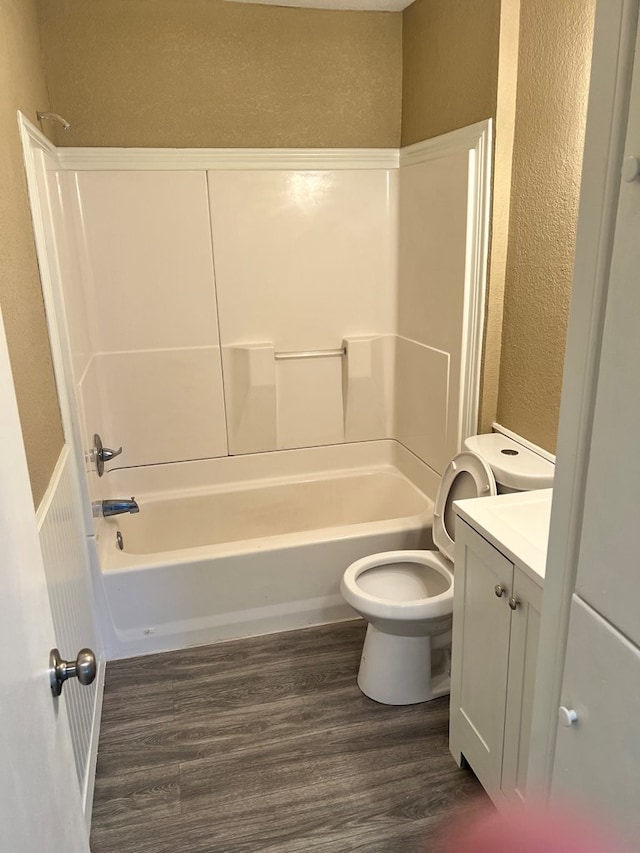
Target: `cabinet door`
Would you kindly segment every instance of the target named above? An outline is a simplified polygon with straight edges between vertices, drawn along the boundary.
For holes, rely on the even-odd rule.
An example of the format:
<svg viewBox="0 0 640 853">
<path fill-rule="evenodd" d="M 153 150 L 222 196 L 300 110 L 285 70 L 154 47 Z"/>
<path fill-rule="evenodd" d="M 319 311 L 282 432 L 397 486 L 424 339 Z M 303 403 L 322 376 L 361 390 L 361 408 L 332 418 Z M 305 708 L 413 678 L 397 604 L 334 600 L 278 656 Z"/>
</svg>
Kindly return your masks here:
<svg viewBox="0 0 640 853">
<path fill-rule="evenodd" d="M 456 550 L 453 625 L 450 749 L 458 763 L 464 755 L 490 796 L 500 796 L 511 612 L 507 601 L 512 592 L 513 564 L 459 518 L 456 523 Z M 506 591 L 502 597 L 497 597 L 495 589 L 498 584 Z"/>
<path fill-rule="evenodd" d="M 559 724 L 552 780 L 551 798 L 560 804 L 567 801 L 580 804 L 597 818 L 610 823 L 626 834 L 633 850 L 637 850 L 640 836 L 640 740 L 638 733 L 640 714 L 640 650 L 574 594 L 572 602 L 568 643 L 561 699 L 566 708 L 575 710 L 578 718 L 568 727 Z"/>
<path fill-rule="evenodd" d="M 532 711 L 538 650 L 542 596 L 542 589 L 516 567 L 514 573 L 513 596 L 517 608 L 512 611 L 509 657 L 502 778 L 502 790 L 507 799 L 517 802 L 523 802 L 528 761 Z"/>
</svg>

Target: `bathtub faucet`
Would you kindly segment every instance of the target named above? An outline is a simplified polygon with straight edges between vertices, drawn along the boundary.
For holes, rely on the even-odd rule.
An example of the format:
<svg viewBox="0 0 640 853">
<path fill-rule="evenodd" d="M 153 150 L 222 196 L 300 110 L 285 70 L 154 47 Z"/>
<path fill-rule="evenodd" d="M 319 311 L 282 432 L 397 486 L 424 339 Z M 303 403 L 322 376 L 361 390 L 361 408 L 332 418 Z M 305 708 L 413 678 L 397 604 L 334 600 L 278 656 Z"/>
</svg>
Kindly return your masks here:
<svg viewBox="0 0 640 853">
<path fill-rule="evenodd" d="M 139 507 L 133 496 L 130 500 L 126 499 L 110 499 L 94 502 L 92 506 L 94 517 L 102 516 L 107 517 L 125 513 L 139 513 Z"/>
</svg>

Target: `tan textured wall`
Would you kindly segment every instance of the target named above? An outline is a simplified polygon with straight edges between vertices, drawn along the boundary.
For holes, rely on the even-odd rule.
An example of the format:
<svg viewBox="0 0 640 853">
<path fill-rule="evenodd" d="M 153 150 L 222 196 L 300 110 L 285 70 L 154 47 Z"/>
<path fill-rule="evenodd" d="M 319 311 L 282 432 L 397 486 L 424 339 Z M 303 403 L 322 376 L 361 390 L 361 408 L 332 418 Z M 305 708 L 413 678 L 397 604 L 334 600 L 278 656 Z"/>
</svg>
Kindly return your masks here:
<svg viewBox="0 0 640 853">
<path fill-rule="evenodd" d="M 593 30 L 594 0 L 521 0 L 520 42 L 511 205 L 498 408 L 498 422 L 551 451 L 555 450 L 575 240 Z"/>
<path fill-rule="evenodd" d="M 29 467 L 34 503 L 39 504 L 63 445 L 63 438 L 34 245 L 16 116 L 18 108 L 34 121 L 36 109 L 48 109 L 48 97 L 44 81 L 35 0 L 0 0 L 0 188 L 0 296 Z"/>
<path fill-rule="evenodd" d="M 408 145 L 495 116 L 498 67 L 500 17 L 501 0 L 416 0 L 403 14 L 402 145 Z"/>
<path fill-rule="evenodd" d="M 56 136 L 57 144 L 88 146 L 239 147 L 397 147 L 400 138 L 402 13 L 343 12 L 233 3 L 222 0 L 40 0 L 42 35 L 52 108 L 73 123 L 70 131 Z"/>
<path fill-rule="evenodd" d="M 512 177 L 512 164 L 516 106 L 520 0 L 502 0 L 500 15 L 500 39 L 493 165 L 490 254 L 488 268 L 488 274 L 478 430 L 482 433 L 491 431 L 492 424 L 496 419 L 500 377 L 503 315 Z"/>
</svg>

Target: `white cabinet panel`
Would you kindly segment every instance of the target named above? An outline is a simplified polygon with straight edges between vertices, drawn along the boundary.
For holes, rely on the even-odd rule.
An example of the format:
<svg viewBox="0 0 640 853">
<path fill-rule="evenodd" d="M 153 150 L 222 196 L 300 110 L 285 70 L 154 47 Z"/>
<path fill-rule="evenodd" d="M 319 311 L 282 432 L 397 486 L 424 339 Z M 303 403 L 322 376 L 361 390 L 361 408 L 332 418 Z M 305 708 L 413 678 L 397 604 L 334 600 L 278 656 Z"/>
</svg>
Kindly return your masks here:
<svg viewBox="0 0 640 853">
<path fill-rule="evenodd" d="M 559 724 L 552 782 L 552 794 L 560 803 L 564 800 L 577 801 L 594 810 L 594 814 L 624 830 L 636 850 L 640 831 L 640 739 L 638 735 L 640 716 L 640 651 L 574 594 L 572 602 L 570 628 L 561 701 L 567 708 L 576 710 L 577 720 L 569 728 Z"/>
<path fill-rule="evenodd" d="M 511 591 L 513 564 L 458 518 L 456 526 L 456 560 L 453 625 L 450 749 L 458 761 L 463 754 L 488 792 L 494 794 L 500 790 L 509 648 L 509 637 L 511 613 L 506 600 Z M 506 594 L 499 598 L 494 591 L 497 584 L 504 588 Z"/>
<path fill-rule="evenodd" d="M 501 808 L 512 802 L 524 802 L 540 627 L 542 588 L 458 516 L 456 520 L 456 546 L 452 665 L 450 749 L 457 761 L 463 755 L 496 805 Z"/>
<path fill-rule="evenodd" d="M 516 567 L 514 574 L 513 597 L 518 604 L 512 615 L 509 649 L 509 662 L 503 762 L 501 788 L 507 798 L 520 803 L 524 800 L 529 751 L 529 746 L 540 629 L 540 620 L 542 601 L 542 589 Z"/>
</svg>

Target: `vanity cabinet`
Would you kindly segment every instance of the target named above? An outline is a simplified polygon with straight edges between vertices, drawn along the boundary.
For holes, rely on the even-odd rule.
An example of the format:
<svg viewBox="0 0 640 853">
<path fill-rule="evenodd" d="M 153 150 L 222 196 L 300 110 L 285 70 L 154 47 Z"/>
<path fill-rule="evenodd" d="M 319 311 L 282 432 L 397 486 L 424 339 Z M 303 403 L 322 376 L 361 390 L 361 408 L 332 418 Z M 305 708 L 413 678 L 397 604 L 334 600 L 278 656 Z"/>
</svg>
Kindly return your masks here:
<svg viewBox="0 0 640 853">
<path fill-rule="evenodd" d="M 497 806 L 523 800 L 527 767 L 542 595 L 542 578 L 534 578 L 513 560 L 509 559 L 460 517 L 456 518 L 456 547 L 451 688 L 450 749 L 459 765 L 465 759 Z"/>
</svg>

